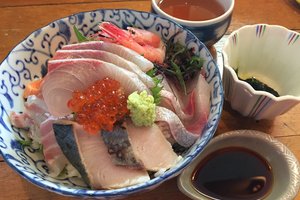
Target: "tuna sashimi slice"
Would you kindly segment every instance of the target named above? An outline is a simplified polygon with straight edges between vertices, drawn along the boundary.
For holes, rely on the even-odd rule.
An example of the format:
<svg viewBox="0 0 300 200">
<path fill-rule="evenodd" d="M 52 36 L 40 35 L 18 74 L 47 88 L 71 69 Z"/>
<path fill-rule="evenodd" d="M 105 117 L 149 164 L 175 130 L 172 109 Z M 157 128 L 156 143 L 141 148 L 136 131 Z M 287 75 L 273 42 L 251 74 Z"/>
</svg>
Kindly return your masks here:
<svg viewBox="0 0 300 200">
<path fill-rule="evenodd" d="M 141 161 L 146 169 L 150 171 L 155 171 L 166 170 L 176 165 L 179 160 L 179 158 L 172 148 L 171 144 L 168 142 L 159 128 L 155 123 L 150 127 L 140 127 L 134 126 L 129 120 L 126 124 L 127 131 L 133 151 L 137 159 Z"/>
<path fill-rule="evenodd" d="M 119 81 L 121 85 L 124 89 L 126 95 L 128 95 L 135 91 L 139 91 L 140 92 L 144 90 L 149 91 L 146 85 L 139 79 L 137 75 L 124 69 L 118 67 L 110 63 L 94 59 L 66 59 L 62 60 L 53 60 L 48 62 L 48 66 L 58 69 L 52 71 L 45 76 L 43 80 L 41 88 L 42 94 L 49 111 L 51 115 L 58 117 L 62 117 L 67 115 L 71 113 L 71 110 L 68 108 L 67 103 L 71 98 L 74 90 L 83 90 L 94 83 L 95 81 L 103 79 L 107 77 L 115 80 Z"/>
<path fill-rule="evenodd" d="M 91 41 L 89 42 L 84 42 L 75 44 L 71 44 L 63 46 L 62 49 L 65 50 L 74 50 L 79 49 L 83 50 L 84 49 L 101 50 L 110 52 L 116 54 L 125 59 L 134 63 L 138 66 L 139 66 L 142 71 L 146 72 L 153 68 L 154 67 L 153 63 L 145 58 L 134 51 L 121 45 L 116 44 L 108 42 L 100 41 Z"/>
<path fill-rule="evenodd" d="M 58 50 L 55 54 L 53 58 L 53 60 L 62 59 L 85 58 L 90 58 L 97 59 L 114 64 L 117 66 L 133 72 L 139 76 L 139 77 L 149 88 L 154 86 L 154 82 L 153 82 L 152 78 L 145 73 L 135 64 L 121 57 L 116 54 L 108 52 L 109 51 L 95 50 L 86 49 L 82 50 Z M 49 72 L 55 69 L 53 69 L 48 67 L 48 72 Z M 51 68 L 54 65 L 50 65 Z"/>
<path fill-rule="evenodd" d="M 111 189 L 125 187 L 145 182 L 151 179 L 145 170 L 130 169 L 126 167 L 118 166 L 114 164 L 100 135 L 94 134 L 96 135 L 89 134 L 79 125 L 72 122 L 68 123 L 64 122 L 61 124 L 55 124 L 54 127 L 56 138 L 66 156 L 78 170 L 93 189 Z"/>
</svg>

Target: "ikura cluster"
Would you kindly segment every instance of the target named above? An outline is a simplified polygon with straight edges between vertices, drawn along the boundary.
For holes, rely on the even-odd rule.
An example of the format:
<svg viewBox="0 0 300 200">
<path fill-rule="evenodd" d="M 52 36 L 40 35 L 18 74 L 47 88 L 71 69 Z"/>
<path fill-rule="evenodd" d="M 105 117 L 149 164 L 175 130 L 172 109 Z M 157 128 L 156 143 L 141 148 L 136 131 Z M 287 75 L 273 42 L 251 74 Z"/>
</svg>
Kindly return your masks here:
<svg viewBox="0 0 300 200">
<path fill-rule="evenodd" d="M 125 94 L 123 89 L 118 81 L 108 78 L 104 78 L 104 79 L 97 81 L 92 85 L 83 91 L 74 90 L 72 98 L 68 102 L 68 106 L 75 114 L 75 119 L 79 124 L 83 125 L 84 129 L 90 133 L 96 133 L 103 129 L 103 130 L 112 131 L 115 122 L 121 119 L 128 114 L 127 103 L 127 98 Z"/>
</svg>

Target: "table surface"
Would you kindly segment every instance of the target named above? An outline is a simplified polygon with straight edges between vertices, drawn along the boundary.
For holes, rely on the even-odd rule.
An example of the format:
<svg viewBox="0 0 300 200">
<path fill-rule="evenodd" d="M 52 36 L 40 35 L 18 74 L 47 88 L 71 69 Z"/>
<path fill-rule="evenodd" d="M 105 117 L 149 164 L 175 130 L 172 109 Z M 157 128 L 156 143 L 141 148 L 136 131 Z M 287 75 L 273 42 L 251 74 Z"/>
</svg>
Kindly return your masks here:
<svg viewBox="0 0 300 200">
<path fill-rule="evenodd" d="M 0 0 L 0 36 L 2 42 L 0 44 L 0 61 L 2 61 L 11 49 L 33 31 L 48 24 L 50 22 L 63 17 L 79 12 L 107 8 L 127 8 L 145 11 L 150 11 L 151 4 L 150 0 L 146 1 L 142 0 L 123 1 L 123 0 L 53 0 L 15 0 L 11 1 L 5 0 Z M 300 162 L 300 104 L 292 109 L 287 113 L 278 117 L 273 120 L 266 120 L 256 121 L 243 117 L 231 109 L 228 103 L 225 102 L 223 113 L 216 135 L 229 131 L 239 129 L 252 129 L 262 131 L 275 137 L 290 149 Z M 281 25 L 293 30 L 300 32 L 300 9 L 293 7 L 289 0 L 236 0 L 232 21 L 227 33 L 229 33 L 247 24 L 264 23 Z M 51 199 L 64 200 L 72 198 L 62 196 L 43 190 L 28 182 L 16 174 L 0 157 L 0 199 Z M 176 183 L 176 177 L 164 183 L 155 190 L 145 193 L 129 197 L 128 199 L 135 200 L 143 199 L 144 200 L 160 200 L 167 199 L 180 200 L 189 199 L 182 194 L 178 189 Z M 295 199 L 300 200 L 300 193 Z"/>
</svg>

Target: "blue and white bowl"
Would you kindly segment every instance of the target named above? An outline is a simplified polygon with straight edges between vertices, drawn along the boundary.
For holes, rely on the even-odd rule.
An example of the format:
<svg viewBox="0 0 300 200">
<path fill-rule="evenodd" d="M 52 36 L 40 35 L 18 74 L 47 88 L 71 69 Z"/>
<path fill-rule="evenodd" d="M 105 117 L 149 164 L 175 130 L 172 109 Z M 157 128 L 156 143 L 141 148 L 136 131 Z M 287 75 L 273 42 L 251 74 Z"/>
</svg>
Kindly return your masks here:
<svg viewBox="0 0 300 200">
<path fill-rule="evenodd" d="M 161 16 L 174 21 L 193 32 L 199 39 L 199 40 L 205 44 L 205 45 L 210 46 L 214 45 L 217 41 L 221 39 L 222 37 L 226 32 L 231 22 L 232 15 L 235 1 L 233 0 L 217 0 L 218 3 L 223 7 L 225 12 L 222 15 L 215 18 L 209 20 L 199 21 L 193 21 L 181 19 L 175 17 L 168 14 L 161 9 L 158 5 L 160 1 L 161 0 L 152 0 L 152 11 L 160 16 Z"/>
<path fill-rule="evenodd" d="M 221 116 L 223 101 L 223 95 L 222 82 L 218 68 L 206 47 L 190 32 L 183 29 L 180 25 L 153 14 L 131 10 L 95 10 L 95 11 L 79 13 L 67 17 L 53 22 L 46 26 L 34 32 L 12 50 L 0 66 L 0 74 L 1 78 L 0 89 L 0 147 L 2 155 L 7 164 L 19 174 L 27 180 L 44 189 L 64 195 L 82 197 L 90 197 L 102 199 L 117 198 L 124 197 L 133 193 L 150 190 L 156 187 L 165 181 L 179 174 L 202 150 L 213 136 Z M 43 157 L 42 153 L 33 147 L 22 147 L 18 141 L 26 139 L 26 133 L 12 127 L 9 120 L 9 116 L 12 111 L 19 112 L 24 111 L 24 104 L 22 96 L 23 91 L 26 84 L 37 77 L 41 77 L 45 73 L 46 63 L 57 50 L 66 44 L 75 43 L 77 40 L 73 30 L 74 25 L 82 32 L 86 35 L 94 33 L 98 30 L 98 24 L 102 21 L 107 21 L 112 22 L 123 28 L 129 25 L 152 31 L 158 34 L 165 40 L 167 40 L 177 33 L 175 40 L 180 42 L 195 50 L 199 55 L 205 59 L 204 66 L 206 73 L 206 79 L 211 88 L 211 101 L 209 119 L 202 136 L 190 149 L 178 165 L 155 178 L 145 183 L 129 187 L 111 190 L 92 190 L 87 188 L 81 180 L 72 178 L 54 178 L 50 176 L 48 169 Z"/>
</svg>

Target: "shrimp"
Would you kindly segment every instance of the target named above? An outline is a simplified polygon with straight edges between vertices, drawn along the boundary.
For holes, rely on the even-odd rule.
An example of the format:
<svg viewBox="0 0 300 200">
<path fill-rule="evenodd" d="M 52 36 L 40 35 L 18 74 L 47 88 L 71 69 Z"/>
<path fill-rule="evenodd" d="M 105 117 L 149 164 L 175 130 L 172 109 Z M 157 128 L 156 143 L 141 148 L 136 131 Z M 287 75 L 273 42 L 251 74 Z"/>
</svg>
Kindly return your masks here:
<svg viewBox="0 0 300 200">
<path fill-rule="evenodd" d="M 159 63 L 163 63 L 165 56 L 165 50 L 166 52 L 165 46 L 160 37 L 148 31 L 135 28 L 129 26 L 127 31 L 119 28 L 115 25 L 111 23 L 107 22 L 103 22 L 99 25 L 100 31 L 97 39 L 111 42 L 116 43 L 131 49 L 142 55 L 150 61 Z"/>
<path fill-rule="evenodd" d="M 38 79 L 36 80 L 35 80 L 27 84 L 24 91 L 23 96 L 23 98 L 26 98 L 31 95 L 36 95 L 40 94 L 41 90 L 40 92 L 40 88 L 42 80 L 43 79 Z"/>
</svg>

